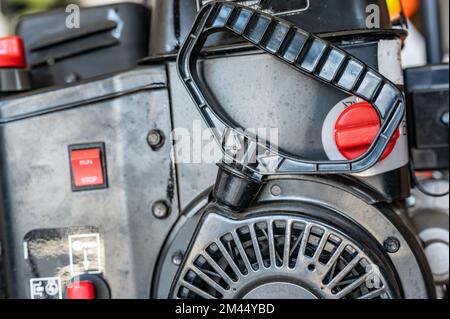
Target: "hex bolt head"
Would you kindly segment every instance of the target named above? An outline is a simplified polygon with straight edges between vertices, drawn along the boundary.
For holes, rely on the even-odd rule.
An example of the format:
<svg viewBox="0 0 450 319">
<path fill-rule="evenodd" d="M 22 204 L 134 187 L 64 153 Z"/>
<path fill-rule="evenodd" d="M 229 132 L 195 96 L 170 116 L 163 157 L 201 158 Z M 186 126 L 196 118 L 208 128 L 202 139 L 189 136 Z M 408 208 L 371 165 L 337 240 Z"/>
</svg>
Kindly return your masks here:
<svg viewBox="0 0 450 319">
<path fill-rule="evenodd" d="M 65 83 L 70 84 L 68 83 L 73 83 L 79 80 L 79 76 L 75 73 L 69 73 L 71 74 L 67 74 L 64 79 Z"/>
<path fill-rule="evenodd" d="M 432 173 L 433 179 L 438 181 L 444 179 L 445 177 L 443 172 L 439 171 L 435 171 Z"/>
<path fill-rule="evenodd" d="M 155 217 L 159 219 L 165 219 L 169 216 L 170 212 L 170 207 L 165 201 L 161 200 L 160 201 L 156 201 L 152 206 L 152 212 Z"/>
<path fill-rule="evenodd" d="M 415 196 L 412 195 L 406 199 L 406 203 L 409 208 L 412 208 L 416 206 L 417 202 L 417 200 Z"/>
<path fill-rule="evenodd" d="M 277 197 L 281 195 L 282 194 L 282 190 L 280 186 L 278 185 L 273 185 L 270 190 L 272 195 Z"/>
<path fill-rule="evenodd" d="M 393 237 L 390 237 L 384 241 L 384 245 L 383 245 L 385 249 L 388 253 L 396 253 L 400 250 L 401 244 L 399 240 L 397 238 Z"/>
<path fill-rule="evenodd" d="M 448 126 L 449 124 L 449 112 L 445 112 L 441 117 L 441 121 L 443 124 Z"/>
<path fill-rule="evenodd" d="M 175 253 L 172 257 L 172 263 L 177 266 L 181 265 L 181 264 L 183 260 L 183 254 L 180 252 Z"/>
<path fill-rule="evenodd" d="M 164 135 L 161 130 L 154 129 L 149 132 L 147 136 L 147 142 L 150 147 L 154 150 L 158 150 L 159 149 L 164 145 L 165 141 Z"/>
</svg>

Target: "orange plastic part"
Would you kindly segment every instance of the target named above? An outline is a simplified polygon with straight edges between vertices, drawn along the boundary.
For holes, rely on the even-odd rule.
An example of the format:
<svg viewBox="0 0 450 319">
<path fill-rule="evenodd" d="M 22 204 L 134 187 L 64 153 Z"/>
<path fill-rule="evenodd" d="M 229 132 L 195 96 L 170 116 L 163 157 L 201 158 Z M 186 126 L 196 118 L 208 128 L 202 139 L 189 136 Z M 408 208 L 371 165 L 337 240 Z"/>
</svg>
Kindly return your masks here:
<svg viewBox="0 0 450 319">
<path fill-rule="evenodd" d="M 420 2 L 420 0 L 387 0 L 387 3 L 389 8 L 391 19 L 392 20 L 394 21 L 399 19 L 402 8 L 405 15 L 408 19 L 412 18 L 417 12 L 419 8 Z"/>
</svg>

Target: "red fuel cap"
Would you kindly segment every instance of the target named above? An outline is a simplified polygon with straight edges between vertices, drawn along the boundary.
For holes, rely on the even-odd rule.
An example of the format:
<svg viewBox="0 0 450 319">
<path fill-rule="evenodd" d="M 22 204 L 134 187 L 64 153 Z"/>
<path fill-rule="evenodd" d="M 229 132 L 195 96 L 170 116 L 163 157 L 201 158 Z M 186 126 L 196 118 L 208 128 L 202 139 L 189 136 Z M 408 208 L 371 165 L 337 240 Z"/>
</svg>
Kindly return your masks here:
<svg viewBox="0 0 450 319">
<path fill-rule="evenodd" d="M 79 282 L 74 282 L 70 283 L 67 287 L 67 298 L 69 299 L 73 299 L 84 300 L 82 299 L 91 300 L 96 299 L 95 291 L 95 287 L 93 283 L 89 281 L 77 281 Z"/>
<path fill-rule="evenodd" d="M 10 36 L 6 37 L 0 38 L 0 68 L 26 68 L 26 62 L 22 39 L 17 36 Z"/>
<path fill-rule="evenodd" d="M 341 114 L 336 123 L 335 130 L 335 141 L 338 148 L 342 155 L 348 160 L 356 159 L 366 153 L 376 138 L 381 127 L 380 117 L 374 107 L 369 102 L 360 102 L 349 107 Z M 399 130 L 397 130 L 381 159 L 381 161 L 385 159 L 391 154 L 395 147 L 396 143 L 400 136 Z"/>
</svg>

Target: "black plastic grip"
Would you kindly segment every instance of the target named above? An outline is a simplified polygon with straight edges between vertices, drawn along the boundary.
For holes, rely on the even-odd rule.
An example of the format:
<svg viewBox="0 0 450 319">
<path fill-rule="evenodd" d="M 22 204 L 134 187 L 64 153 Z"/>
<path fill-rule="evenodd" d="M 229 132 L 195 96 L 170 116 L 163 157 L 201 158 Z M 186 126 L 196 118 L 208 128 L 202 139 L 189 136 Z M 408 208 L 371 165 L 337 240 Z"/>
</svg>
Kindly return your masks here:
<svg viewBox="0 0 450 319">
<path fill-rule="evenodd" d="M 276 154 L 258 159 L 263 168 L 250 168 L 260 174 L 308 173 L 358 173 L 369 169 L 379 161 L 405 115 L 405 100 L 403 94 L 394 84 L 359 60 L 343 50 L 320 38 L 299 28 L 283 19 L 231 2 L 217 1 L 205 5 L 200 11 L 191 31 L 179 52 L 177 64 L 180 77 L 202 115 L 220 142 L 224 128 L 236 129 L 231 120 L 219 112 L 220 107 L 198 74 L 197 61 L 208 37 L 213 33 L 226 32 L 237 35 L 289 65 L 293 68 L 315 79 L 326 83 L 346 93 L 360 97 L 373 105 L 378 111 L 381 121 L 381 128 L 373 144 L 365 154 L 355 160 L 347 161 L 305 161 Z M 252 139 L 251 135 L 245 138 Z"/>
</svg>

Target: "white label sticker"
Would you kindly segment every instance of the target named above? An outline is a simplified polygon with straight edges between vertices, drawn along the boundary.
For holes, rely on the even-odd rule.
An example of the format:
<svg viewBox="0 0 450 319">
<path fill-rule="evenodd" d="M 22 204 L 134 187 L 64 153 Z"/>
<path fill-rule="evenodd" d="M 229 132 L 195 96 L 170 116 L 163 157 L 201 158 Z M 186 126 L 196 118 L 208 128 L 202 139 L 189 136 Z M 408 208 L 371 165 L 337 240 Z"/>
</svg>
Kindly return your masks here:
<svg viewBox="0 0 450 319">
<path fill-rule="evenodd" d="M 54 277 L 50 278 L 34 278 L 30 279 L 30 293 L 31 299 L 62 299 L 61 281 L 59 277 Z"/>
<path fill-rule="evenodd" d="M 80 235 L 69 235 L 69 247 L 70 269 L 72 275 L 89 274 L 99 274 L 102 272 L 101 265 L 101 255 L 100 234 L 82 234 Z"/>
</svg>

